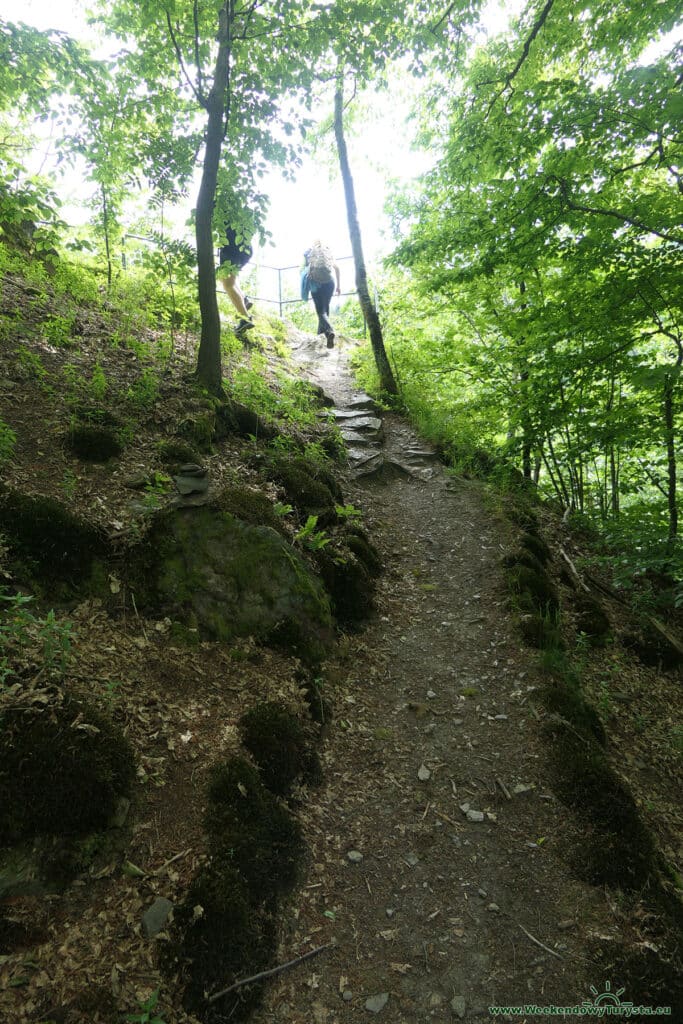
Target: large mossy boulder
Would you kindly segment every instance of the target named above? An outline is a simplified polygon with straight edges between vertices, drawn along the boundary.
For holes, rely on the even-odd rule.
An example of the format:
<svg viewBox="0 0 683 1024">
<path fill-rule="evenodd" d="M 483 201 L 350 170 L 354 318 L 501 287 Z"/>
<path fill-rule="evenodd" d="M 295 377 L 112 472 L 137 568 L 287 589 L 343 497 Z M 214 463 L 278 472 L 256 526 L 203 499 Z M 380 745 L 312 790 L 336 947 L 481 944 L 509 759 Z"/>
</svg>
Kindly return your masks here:
<svg viewBox="0 0 683 1024">
<path fill-rule="evenodd" d="M 34 705 L 25 710 L 10 708 L 0 717 L 0 844 L 42 835 L 73 835 L 84 834 L 104 827 L 112 816 L 119 798 L 129 795 L 135 776 L 135 766 L 130 746 L 118 727 L 88 705 L 68 696 L 47 705 Z"/>
<path fill-rule="evenodd" d="M 8 489 L 0 497 L 0 532 L 7 538 L 12 568 L 16 576 L 21 579 L 35 581 L 48 587 L 53 596 L 65 597 L 78 591 L 98 592 L 106 578 L 104 560 L 108 552 L 107 540 L 102 531 L 73 514 L 66 506 L 51 498 L 25 495 Z"/>
<path fill-rule="evenodd" d="M 319 581 L 289 544 L 270 527 L 248 523 L 222 508 L 221 498 L 203 507 L 169 509 L 160 514 L 142 545 L 131 553 L 131 580 L 138 602 L 198 629 L 207 637 L 229 641 L 242 635 L 286 645 L 307 663 L 322 660 L 332 642 L 331 616 L 328 599 Z"/>
</svg>

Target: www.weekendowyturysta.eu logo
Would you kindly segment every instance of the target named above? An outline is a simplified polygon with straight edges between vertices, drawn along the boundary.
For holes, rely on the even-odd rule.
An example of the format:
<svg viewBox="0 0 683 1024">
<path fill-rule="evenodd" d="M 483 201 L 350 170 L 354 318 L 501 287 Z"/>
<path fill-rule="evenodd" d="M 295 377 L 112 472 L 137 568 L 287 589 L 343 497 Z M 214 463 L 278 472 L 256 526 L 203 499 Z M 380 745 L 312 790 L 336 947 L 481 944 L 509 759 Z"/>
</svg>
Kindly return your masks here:
<svg viewBox="0 0 683 1024">
<path fill-rule="evenodd" d="M 602 1019 L 611 1017 L 627 1019 L 649 1017 L 671 1017 L 673 1009 L 669 1006 L 649 1006 L 636 1004 L 631 1000 L 622 1000 L 621 996 L 625 991 L 624 987 L 612 990 L 611 982 L 606 981 L 602 992 L 592 985 L 590 989 L 593 998 L 587 998 L 582 1003 L 571 1006 L 528 1004 L 520 1006 L 489 1006 L 489 1012 L 492 1016 L 510 1019 L 517 1017 L 531 1018 L 535 1017 L 586 1018 Z"/>
</svg>

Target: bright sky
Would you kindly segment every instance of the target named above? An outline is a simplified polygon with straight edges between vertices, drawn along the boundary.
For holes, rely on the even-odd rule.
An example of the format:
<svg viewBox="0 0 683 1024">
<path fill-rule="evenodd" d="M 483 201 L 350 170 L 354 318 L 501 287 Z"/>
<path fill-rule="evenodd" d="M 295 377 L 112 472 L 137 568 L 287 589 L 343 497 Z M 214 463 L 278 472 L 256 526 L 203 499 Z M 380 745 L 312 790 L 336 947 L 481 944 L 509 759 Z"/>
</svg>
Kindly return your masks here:
<svg viewBox="0 0 683 1024">
<path fill-rule="evenodd" d="M 258 256 L 260 262 L 277 266 L 300 263 L 303 251 L 314 237 L 325 238 L 339 258 L 351 253 L 342 185 L 333 160 L 307 159 L 298 173 L 296 183 L 285 182 L 279 172 L 272 172 L 264 186 L 272 201 L 267 226 L 273 240 Z M 387 168 L 398 169 L 403 180 L 413 177 L 426 167 L 425 155 L 411 153 L 409 135 L 401 116 L 401 103 L 393 96 L 389 99 L 387 115 L 370 125 L 361 139 L 348 138 L 366 258 L 370 263 L 390 248 L 387 220 L 383 210 L 386 192 Z M 16 0 L 0 0 L 0 15 L 10 20 L 19 20 L 41 29 L 53 28 L 64 31 L 85 42 L 93 41 L 79 0 L 24 0 L 18 12 Z M 490 13 L 487 18 L 491 28 L 500 28 L 512 11 L 520 8 L 524 0 L 489 0 Z M 70 187 L 65 181 L 58 186 L 64 201 L 78 203 L 84 190 L 77 176 L 72 174 Z M 62 213 L 74 222 L 84 219 L 83 214 L 68 207 Z M 192 198 L 186 211 L 179 213 L 179 226 L 187 219 L 193 204 Z M 330 136 L 330 151 L 335 146 Z"/>
</svg>

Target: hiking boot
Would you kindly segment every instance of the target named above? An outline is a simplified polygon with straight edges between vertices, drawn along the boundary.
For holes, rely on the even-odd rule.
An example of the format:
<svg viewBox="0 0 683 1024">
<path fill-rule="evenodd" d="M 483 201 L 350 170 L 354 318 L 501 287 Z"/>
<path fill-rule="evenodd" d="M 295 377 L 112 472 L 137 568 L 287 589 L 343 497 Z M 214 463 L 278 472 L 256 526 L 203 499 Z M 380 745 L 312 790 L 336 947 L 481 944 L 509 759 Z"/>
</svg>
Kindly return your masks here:
<svg viewBox="0 0 683 1024">
<path fill-rule="evenodd" d="M 326 334 L 327 342 L 327 348 L 330 349 L 334 347 L 334 343 L 335 337 L 334 333 L 331 332 Z"/>
<path fill-rule="evenodd" d="M 254 327 L 254 323 L 250 320 L 242 318 L 234 329 L 235 336 L 238 338 L 241 338 L 245 336 L 246 332 Z"/>
</svg>

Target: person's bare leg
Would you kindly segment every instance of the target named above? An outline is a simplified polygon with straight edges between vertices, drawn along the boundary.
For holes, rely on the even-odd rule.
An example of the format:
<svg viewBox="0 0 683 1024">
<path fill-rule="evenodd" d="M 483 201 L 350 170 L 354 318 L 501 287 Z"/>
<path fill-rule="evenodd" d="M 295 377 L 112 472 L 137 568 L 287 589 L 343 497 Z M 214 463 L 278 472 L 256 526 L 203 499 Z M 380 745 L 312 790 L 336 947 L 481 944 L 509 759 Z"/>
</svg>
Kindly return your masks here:
<svg viewBox="0 0 683 1024">
<path fill-rule="evenodd" d="M 221 279 L 223 289 L 229 296 L 235 308 L 241 317 L 248 320 L 250 317 L 244 301 L 244 297 L 236 281 L 236 275 L 227 275 Z"/>
</svg>

